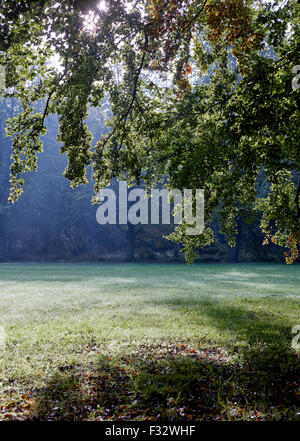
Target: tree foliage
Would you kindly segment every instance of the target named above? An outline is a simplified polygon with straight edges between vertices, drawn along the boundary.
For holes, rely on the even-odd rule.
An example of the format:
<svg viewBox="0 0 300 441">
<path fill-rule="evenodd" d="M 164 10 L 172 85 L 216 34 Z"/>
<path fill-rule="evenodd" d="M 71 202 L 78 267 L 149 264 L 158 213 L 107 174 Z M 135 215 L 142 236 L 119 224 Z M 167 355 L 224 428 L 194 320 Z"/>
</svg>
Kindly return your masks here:
<svg viewBox="0 0 300 441">
<path fill-rule="evenodd" d="M 299 183 L 294 184 L 299 175 L 299 89 L 292 88 L 293 69 L 298 63 L 299 41 L 299 4 L 294 0 L 269 2 L 249 0 L 156 0 L 134 2 L 107 0 L 101 9 L 98 1 L 48 0 L 29 4 L 21 1 L 1 1 L 0 30 L 0 62 L 6 65 L 7 87 L 3 93 L 4 97 L 17 97 L 22 107 L 22 113 L 7 121 L 7 134 L 12 137 L 11 193 L 10 202 L 16 201 L 22 192 L 23 174 L 37 168 L 37 154 L 42 151 L 41 137 L 45 132 L 45 119 L 51 113 L 58 114 L 61 151 L 69 157 L 65 174 L 73 187 L 86 182 L 86 168 L 92 164 L 96 194 L 116 176 L 135 184 L 143 181 L 150 188 L 167 177 L 169 188 L 203 188 L 205 192 L 205 219 L 207 227 L 198 237 L 187 236 L 183 224 L 169 238 L 182 243 L 189 262 L 196 257 L 195 250 L 211 243 L 214 239 L 212 230 L 208 226 L 214 211 L 218 209 L 221 219 L 221 230 L 226 236 L 230 244 L 234 244 L 238 215 L 250 220 L 256 212 L 261 213 L 261 227 L 265 235 L 265 245 L 270 241 L 286 248 L 286 260 L 289 264 L 296 259 L 300 233 Z M 95 149 L 91 148 L 91 134 L 85 122 L 89 106 L 102 106 L 109 99 L 112 115 L 108 123 L 110 131 L 98 140 Z M 258 198 L 256 188 L 257 176 L 264 172 L 270 187 L 265 198 Z M 36 108 L 41 99 L 45 100 L 43 111 L 39 113 Z M 55 57 L 60 62 L 59 67 L 50 61 Z"/>
</svg>

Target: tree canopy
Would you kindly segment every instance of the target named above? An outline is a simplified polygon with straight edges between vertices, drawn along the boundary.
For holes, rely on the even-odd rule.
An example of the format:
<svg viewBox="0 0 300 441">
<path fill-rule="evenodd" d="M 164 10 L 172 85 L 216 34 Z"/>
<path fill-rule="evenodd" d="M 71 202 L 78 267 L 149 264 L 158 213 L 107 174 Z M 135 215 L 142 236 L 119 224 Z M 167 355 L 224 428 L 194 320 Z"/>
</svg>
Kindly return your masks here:
<svg viewBox="0 0 300 441">
<path fill-rule="evenodd" d="M 58 2 L 51 0 L 33 2 L 4 0 L 0 2 L 0 63 L 6 67 L 6 89 L 2 90 L 2 96 L 18 98 L 22 110 L 17 116 L 7 120 L 7 135 L 12 137 L 11 189 L 10 202 L 16 202 L 22 193 L 24 173 L 36 170 L 38 156 L 43 147 L 41 136 L 46 133 L 45 120 L 49 114 L 56 113 L 59 119 L 58 139 L 61 144 L 61 152 L 69 158 L 64 174 L 73 187 L 86 183 L 86 170 L 91 164 L 96 194 L 114 178 L 127 179 L 131 184 L 143 182 L 149 188 L 165 180 L 170 188 L 205 189 L 205 230 L 198 236 L 185 235 L 185 225 L 179 225 L 170 238 L 183 244 L 188 261 L 194 261 L 197 248 L 210 244 L 214 238 L 209 224 L 216 209 L 221 217 L 221 230 L 233 246 L 239 215 L 250 221 L 258 211 L 261 216 L 261 228 L 265 235 L 264 243 L 272 242 L 288 249 L 285 253 L 287 263 L 292 263 L 298 256 L 297 246 L 300 240 L 299 137 L 299 88 L 293 86 L 299 51 L 299 6 L 296 0 L 275 1 L 231 0 L 200 0 L 83 1 L 65 0 Z M 92 137 L 86 123 L 89 106 L 98 107 L 106 112 L 109 130 L 97 142 L 94 149 L 91 145 Z M 269 191 L 262 197 L 257 196 L 257 180 L 263 174 L 269 183 Z"/>
</svg>

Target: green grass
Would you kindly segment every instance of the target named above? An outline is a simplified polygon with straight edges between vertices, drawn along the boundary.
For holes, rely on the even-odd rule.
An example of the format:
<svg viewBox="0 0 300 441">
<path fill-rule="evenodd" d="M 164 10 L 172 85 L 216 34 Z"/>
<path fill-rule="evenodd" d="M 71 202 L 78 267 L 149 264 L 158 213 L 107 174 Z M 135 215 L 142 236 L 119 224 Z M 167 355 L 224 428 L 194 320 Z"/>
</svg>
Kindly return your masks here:
<svg viewBox="0 0 300 441">
<path fill-rule="evenodd" d="M 6 331 L 6 347 L 0 351 L 0 419 L 26 419 L 55 420 L 59 419 L 202 420 L 236 419 L 251 420 L 297 419 L 299 415 L 299 352 L 291 347 L 293 326 L 300 325 L 299 303 L 300 297 L 300 267 L 275 264 L 203 265 L 187 266 L 178 264 L 0 264 L 0 324 Z"/>
</svg>

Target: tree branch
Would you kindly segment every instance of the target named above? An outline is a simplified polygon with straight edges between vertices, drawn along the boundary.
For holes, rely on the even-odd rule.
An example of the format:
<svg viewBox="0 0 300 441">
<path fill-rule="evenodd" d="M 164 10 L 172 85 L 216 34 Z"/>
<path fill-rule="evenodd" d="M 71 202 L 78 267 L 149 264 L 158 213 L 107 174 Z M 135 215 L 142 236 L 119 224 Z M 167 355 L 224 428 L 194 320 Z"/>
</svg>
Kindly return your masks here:
<svg viewBox="0 0 300 441">
<path fill-rule="evenodd" d="M 109 134 L 105 140 L 104 143 L 105 146 L 114 134 L 119 126 L 119 125 L 123 120 L 124 131 L 123 129 L 123 136 L 124 135 L 127 120 L 130 113 L 132 109 L 134 101 L 135 101 L 136 97 L 138 82 L 144 63 L 146 54 L 146 50 L 143 54 L 140 64 L 137 71 L 134 84 L 132 98 L 127 110 L 126 111 L 120 118 L 115 127 Z M 146 31 L 145 34 L 145 50 L 148 46 L 148 35 Z M 121 138 L 123 139 L 125 137 L 124 136 Z"/>
</svg>

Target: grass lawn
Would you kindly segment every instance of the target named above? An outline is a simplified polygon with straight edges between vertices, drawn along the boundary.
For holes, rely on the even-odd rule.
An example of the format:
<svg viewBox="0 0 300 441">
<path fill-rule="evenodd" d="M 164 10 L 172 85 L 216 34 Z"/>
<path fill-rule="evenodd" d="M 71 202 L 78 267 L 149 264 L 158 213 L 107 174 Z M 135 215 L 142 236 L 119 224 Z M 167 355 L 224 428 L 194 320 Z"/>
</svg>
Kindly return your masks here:
<svg viewBox="0 0 300 441">
<path fill-rule="evenodd" d="M 154 264 L 0 264 L 0 324 L 6 332 L 6 346 L 0 350 L 0 419 L 77 420 L 255 420 L 300 419 L 299 400 L 300 373 L 299 350 L 292 348 L 292 328 L 300 323 L 300 266 L 272 264 L 205 264 L 190 266 L 175 264 L 164 265 Z"/>
</svg>

